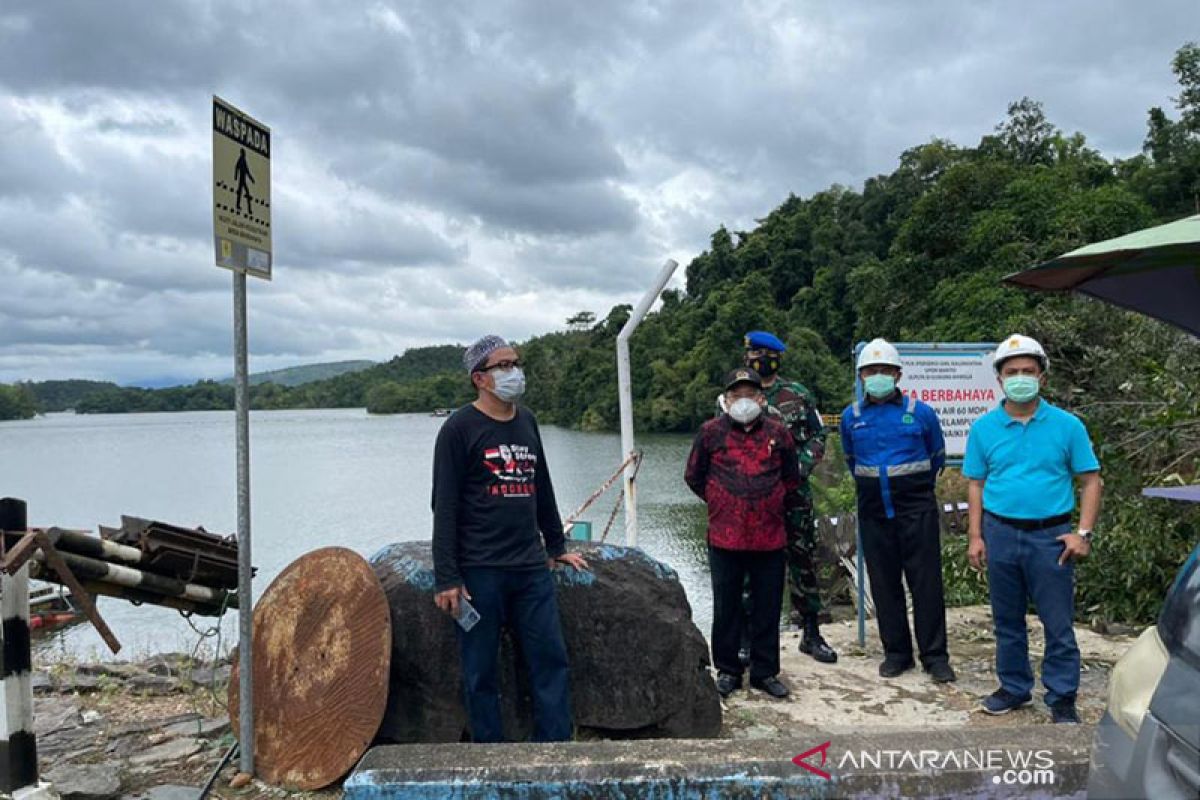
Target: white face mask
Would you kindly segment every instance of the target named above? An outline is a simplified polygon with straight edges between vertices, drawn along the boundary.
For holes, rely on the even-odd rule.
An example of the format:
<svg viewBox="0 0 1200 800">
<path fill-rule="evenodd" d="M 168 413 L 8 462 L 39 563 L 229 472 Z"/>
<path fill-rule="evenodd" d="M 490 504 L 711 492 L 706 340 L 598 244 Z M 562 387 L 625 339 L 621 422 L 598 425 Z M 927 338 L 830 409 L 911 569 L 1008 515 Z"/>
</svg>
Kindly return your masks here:
<svg viewBox="0 0 1200 800">
<path fill-rule="evenodd" d="M 494 385 L 493 392 L 502 402 L 512 403 L 523 395 L 525 388 L 525 379 L 523 371 L 520 367 L 514 367 L 508 370 L 492 370 Z"/>
<path fill-rule="evenodd" d="M 742 424 L 748 424 L 756 419 L 762 413 L 762 408 L 758 402 L 751 398 L 740 398 L 729 405 L 729 414 L 736 421 Z"/>
</svg>

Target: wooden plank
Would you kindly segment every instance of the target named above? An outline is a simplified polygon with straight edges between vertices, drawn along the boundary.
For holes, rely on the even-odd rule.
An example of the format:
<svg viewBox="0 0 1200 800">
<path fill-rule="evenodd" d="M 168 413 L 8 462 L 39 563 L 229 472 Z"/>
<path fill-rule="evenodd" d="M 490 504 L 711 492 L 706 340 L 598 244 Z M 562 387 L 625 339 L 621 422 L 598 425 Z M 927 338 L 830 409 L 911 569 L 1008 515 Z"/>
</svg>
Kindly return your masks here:
<svg viewBox="0 0 1200 800">
<path fill-rule="evenodd" d="M 255 766 L 259 779 L 295 790 L 316 790 L 337 781 L 353 767 L 377 735 L 387 701 L 391 644 L 391 619 L 386 597 L 369 563 L 355 552 L 332 546 L 311 552 L 289 565 L 263 593 L 254 610 L 253 635 Z M 238 730 L 239 678 L 240 665 L 236 660 L 229 688 L 229 712 L 235 734 Z"/>
</svg>

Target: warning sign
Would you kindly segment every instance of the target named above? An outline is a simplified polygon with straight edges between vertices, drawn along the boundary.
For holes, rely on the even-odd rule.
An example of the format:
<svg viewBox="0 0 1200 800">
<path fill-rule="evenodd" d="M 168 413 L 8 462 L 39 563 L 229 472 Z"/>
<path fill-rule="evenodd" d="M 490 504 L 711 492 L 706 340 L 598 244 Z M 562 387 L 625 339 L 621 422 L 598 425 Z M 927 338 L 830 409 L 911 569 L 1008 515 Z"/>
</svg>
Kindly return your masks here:
<svg viewBox="0 0 1200 800">
<path fill-rule="evenodd" d="M 947 458 L 960 459 L 964 456 L 970 426 L 980 417 L 997 406 L 1001 399 L 1001 392 L 992 367 L 993 344 L 923 345 L 896 343 L 903 367 L 899 387 L 904 392 L 931 406 L 938 414 L 946 444 Z"/>
<path fill-rule="evenodd" d="M 213 100 L 213 163 L 214 245 L 217 265 L 270 280 L 272 261 L 270 173 L 271 138 L 270 129 L 214 95 Z"/>
</svg>

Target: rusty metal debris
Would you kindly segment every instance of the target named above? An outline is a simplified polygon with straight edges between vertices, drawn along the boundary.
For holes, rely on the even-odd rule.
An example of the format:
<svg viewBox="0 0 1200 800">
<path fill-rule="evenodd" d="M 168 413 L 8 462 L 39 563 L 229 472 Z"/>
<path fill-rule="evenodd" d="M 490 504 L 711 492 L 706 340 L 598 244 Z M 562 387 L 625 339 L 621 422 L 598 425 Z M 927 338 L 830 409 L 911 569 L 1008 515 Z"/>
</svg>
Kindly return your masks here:
<svg viewBox="0 0 1200 800">
<path fill-rule="evenodd" d="M 157 574 L 203 585 L 235 590 L 238 584 L 237 543 L 234 536 L 222 536 L 206 531 L 203 527 L 185 528 L 167 523 L 123 515 L 121 528 L 100 527 L 101 538 L 107 541 L 139 549 L 143 554 L 142 567 Z"/>
<path fill-rule="evenodd" d="M 217 616 L 237 605 L 238 546 L 235 537 L 223 537 L 200 528 L 193 529 L 123 515 L 121 528 L 101 528 L 100 538 L 85 531 L 58 528 L 5 531 L 0 536 L 0 568 L 10 575 L 29 563 L 32 577 L 69 587 L 75 601 L 114 653 L 120 651 L 120 644 L 97 610 L 92 596 L 105 595 L 137 603 L 159 605 L 198 615 Z"/>
</svg>

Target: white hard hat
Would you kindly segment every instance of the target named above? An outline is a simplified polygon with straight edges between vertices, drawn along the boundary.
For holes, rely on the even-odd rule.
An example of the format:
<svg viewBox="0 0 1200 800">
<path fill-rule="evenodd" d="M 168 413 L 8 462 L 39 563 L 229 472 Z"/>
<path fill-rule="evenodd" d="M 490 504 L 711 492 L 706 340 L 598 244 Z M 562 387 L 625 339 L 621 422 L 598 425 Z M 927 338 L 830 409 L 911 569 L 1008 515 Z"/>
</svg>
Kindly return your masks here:
<svg viewBox="0 0 1200 800">
<path fill-rule="evenodd" d="M 857 361 L 856 370 L 860 370 L 865 367 L 873 365 L 890 365 L 898 368 L 902 367 L 899 353 L 893 345 L 881 338 L 876 338 L 864 346 L 860 352 Z"/>
<path fill-rule="evenodd" d="M 993 359 L 993 368 L 999 373 L 1003 361 L 1015 356 L 1029 356 L 1038 360 L 1043 371 L 1049 370 L 1049 360 L 1042 346 L 1033 338 L 1019 334 L 1013 334 L 1005 339 L 996 349 Z"/>
</svg>

